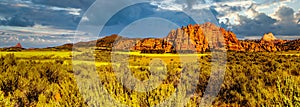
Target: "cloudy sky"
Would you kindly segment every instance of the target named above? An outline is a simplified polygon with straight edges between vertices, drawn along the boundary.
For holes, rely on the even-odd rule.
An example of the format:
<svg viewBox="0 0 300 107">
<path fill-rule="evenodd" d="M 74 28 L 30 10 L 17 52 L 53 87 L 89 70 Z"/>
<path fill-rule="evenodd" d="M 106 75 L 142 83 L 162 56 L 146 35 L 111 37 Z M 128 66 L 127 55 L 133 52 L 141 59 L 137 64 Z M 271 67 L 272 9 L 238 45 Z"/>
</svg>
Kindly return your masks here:
<svg viewBox="0 0 300 107">
<path fill-rule="evenodd" d="M 257 38 L 261 36 L 265 33 L 272 32 L 277 36 L 284 39 L 289 39 L 300 38 L 300 0 L 139 0 L 147 3 L 138 4 L 119 11 L 112 16 L 109 10 L 116 8 L 115 3 L 108 0 L 98 0 L 103 2 L 94 5 L 106 8 L 104 12 L 87 17 L 85 13 L 96 0 L 0 0 L 0 47 L 5 47 L 14 45 L 20 41 L 24 47 L 42 47 L 55 46 L 76 41 L 84 41 L 94 39 L 115 33 L 130 37 L 164 37 L 169 31 L 169 30 L 195 23 L 185 12 L 194 14 L 198 14 L 203 11 L 213 14 L 219 25 L 236 33 L 239 38 Z M 91 30 L 93 26 L 100 26 L 92 24 L 94 20 L 103 21 L 103 17 L 112 17 L 107 22 L 103 23 L 104 28 L 100 34 L 91 38 L 92 33 L 80 31 L 76 37 L 74 34 L 80 21 L 91 25 Z M 121 2 L 130 2 L 134 0 L 124 0 Z M 197 17 L 204 17 L 207 15 L 203 14 Z M 162 18 L 150 18 L 158 16 Z"/>
</svg>

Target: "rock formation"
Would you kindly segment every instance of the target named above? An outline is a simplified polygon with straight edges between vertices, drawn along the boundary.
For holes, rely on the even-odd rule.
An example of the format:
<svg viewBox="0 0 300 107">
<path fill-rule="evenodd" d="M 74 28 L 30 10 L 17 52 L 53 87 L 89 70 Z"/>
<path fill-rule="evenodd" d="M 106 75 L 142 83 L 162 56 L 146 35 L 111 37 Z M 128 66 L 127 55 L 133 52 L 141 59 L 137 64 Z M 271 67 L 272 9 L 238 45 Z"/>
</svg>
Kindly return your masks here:
<svg viewBox="0 0 300 107">
<path fill-rule="evenodd" d="M 21 44 L 22 43 L 18 43 L 13 47 L 16 48 L 23 48 Z"/>
<path fill-rule="evenodd" d="M 182 51 L 194 52 L 193 51 L 199 52 L 203 52 L 210 51 L 210 49 L 221 50 L 227 50 L 225 49 L 238 51 L 243 50 L 243 49 L 236 36 L 233 32 L 227 31 L 226 30 L 215 25 L 211 23 L 206 23 L 201 25 L 199 24 L 193 25 L 189 25 L 186 27 L 179 28 L 175 30 L 171 30 L 169 34 L 166 37 L 162 38 L 148 38 L 141 40 L 137 41 L 137 43 L 134 48 L 136 50 L 164 50 L 165 52 Z M 122 49 L 121 43 L 117 47 L 120 49 Z M 127 49 L 127 48 L 122 47 L 123 49 Z"/>
<path fill-rule="evenodd" d="M 10 47 L 0 48 L 0 51 L 21 51 L 25 49 L 25 48 L 22 47 L 21 43 L 18 43 L 14 46 Z"/>
<path fill-rule="evenodd" d="M 236 36 L 233 32 L 225 30 L 225 29 L 217 26 L 211 23 L 206 23 L 202 24 L 198 24 L 185 26 L 174 30 L 171 30 L 167 36 L 163 38 L 147 38 L 143 39 L 135 38 L 127 38 L 116 35 L 111 35 L 95 41 L 78 43 L 75 45 L 82 46 L 95 46 L 99 47 L 112 48 L 118 50 L 137 50 L 142 51 L 146 50 L 145 52 L 161 51 L 169 53 L 170 52 L 205 52 L 213 50 L 224 51 L 235 51 L 258 52 L 266 52 L 264 51 L 271 52 L 279 51 L 296 50 L 300 50 L 300 40 L 296 40 L 290 41 L 277 39 L 272 33 L 268 33 L 263 36 L 260 40 L 238 40 Z"/>
<path fill-rule="evenodd" d="M 276 41 L 278 39 L 272 34 L 274 33 L 266 33 L 268 34 L 264 34 L 264 35 L 261 39 L 261 41 L 265 41 L 269 42 Z"/>
<path fill-rule="evenodd" d="M 146 49 L 153 50 L 162 50 L 166 47 L 162 47 L 165 46 L 162 44 L 164 44 L 162 39 L 150 38 L 146 38 L 148 39 L 145 39 L 138 41 L 136 45 L 135 46 L 135 50 L 148 50 Z"/>
<path fill-rule="evenodd" d="M 300 51 L 300 39 L 295 40 L 285 41 L 285 42 L 281 44 L 280 43 L 278 47 L 282 50 L 280 51 L 284 51 L 295 50 Z"/>
</svg>

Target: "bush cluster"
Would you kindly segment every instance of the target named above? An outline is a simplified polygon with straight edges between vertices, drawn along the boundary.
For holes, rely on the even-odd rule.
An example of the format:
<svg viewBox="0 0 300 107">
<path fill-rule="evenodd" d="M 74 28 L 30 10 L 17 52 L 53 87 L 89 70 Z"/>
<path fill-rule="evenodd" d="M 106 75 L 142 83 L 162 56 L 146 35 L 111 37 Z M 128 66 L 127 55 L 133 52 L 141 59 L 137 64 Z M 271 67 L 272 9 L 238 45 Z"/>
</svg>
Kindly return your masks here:
<svg viewBox="0 0 300 107">
<path fill-rule="evenodd" d="M 176 60 L 170 59 L 166 63 L 166 68 L 154 68 L 159 72 L 167 72 L 167 76 L 162 83 L 156 88 L 148 92 L 139 92 L 134 89 L 144 88 L 134 84 L 134 80 L 127 77 L 123 80 L 117 77 L 120 73 L 126 73 L 142 81 L 150 80 L 151 74 L 151 68 L 149 63 L 152 59 L 152 57 L 130 55 L 129 65 L 119 64 L 113 64 L 118 62 L 117 61 L 107 65 L 103 65 L 95 67 L 95 65 L 82 64 L 72 67 L 71 63 L 66 63 L 68 59 L 59 59 L 47 61 L 43 61 L 31 60 L 27 58 L 21 59 L 16 57 L 12 54 L 0 57 L 0 106 L 120 106 L 112 101 L 116 101 L 129 106 L 141 107 L 152 106 L 157 104 L 161 104 L 176 93 L 177 93 L 176 99 L 163 104 L 162 106 L 174 107 L 183 102 L 179 100 L 186 93 L 193 93 L 187 106 L 198 106 L 205 92 L 205 89 L 211 76 L 211 56 L 203 56 L 199 57 L 200 65 L 195 66 L 192 62 L 183 64 Z M 284 55 L 277 53 L 240 53 L 228 52 L 227 59 L 226 71 L 223 84 L 221 85 L 221 89 L 212 105 L 215 106 L 300 106 L 300 57 L 295 55 Z M 96 61 L 110 62 L 110 52 L 101 52 L 91 53 L 83 53 L 76 56 L 82 59 L 96 55 Z M 181 83 L 193 81 L 193 77 L 199 75 L 199 81 L 196 85 L 196 90 L 193 90 L 189 87 L 195 87 L 190 85 L 185 86 L 185 91 L 179 91 L 177 86 Z M 119 62 L 126 61 L 121 55 L 117 58 Z M 195 71 L 185 75 L 181 73 L 186 71 Z M 49 57 L 41 56 L 36 59 L 48 58 Z M 123 86 L 124 82 L 130 85 Z M 153 78 L 164 78 L 159 76 Z"/>
</svg>

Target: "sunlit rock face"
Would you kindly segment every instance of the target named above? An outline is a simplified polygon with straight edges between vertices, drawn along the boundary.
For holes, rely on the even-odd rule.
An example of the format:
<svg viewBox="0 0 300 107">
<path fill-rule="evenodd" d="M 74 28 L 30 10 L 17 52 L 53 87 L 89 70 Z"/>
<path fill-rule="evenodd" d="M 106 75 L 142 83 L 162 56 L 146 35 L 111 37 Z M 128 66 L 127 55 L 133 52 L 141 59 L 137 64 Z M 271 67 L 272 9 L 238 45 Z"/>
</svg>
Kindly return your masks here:
<svg viewBox="0 0 300 107">
<path fill-rule="evenodd" d="M 145 39 L 140 42 L 136 45 L 136 49 L 138 50 L 143 49 L 162 49 L 166 51 L 164 52 L 171 52 L 172 50 L 183 51 L 187 51 L 204 52 L 212 50 L 210 49 L 219 50 L 226 50 L 243 51 L 243 48 L 236 37 L 236 36 L 233 32 L 227 31 L 226 30 L 215 25 L 211 23 L 204 23 L 206 24 L 202 24 L 190 25 L 170 31 L 168 35 L 162 39 L 155 39 L 151 38 Z"/>
<path fill-rule="evenodd" d="M 275 41 L 278 39 L 272 34 L 274 33 L 267 33 L 266 35 L 265 33 L 261 40 L 262 41 L 270 42 Z"/>
</svg>

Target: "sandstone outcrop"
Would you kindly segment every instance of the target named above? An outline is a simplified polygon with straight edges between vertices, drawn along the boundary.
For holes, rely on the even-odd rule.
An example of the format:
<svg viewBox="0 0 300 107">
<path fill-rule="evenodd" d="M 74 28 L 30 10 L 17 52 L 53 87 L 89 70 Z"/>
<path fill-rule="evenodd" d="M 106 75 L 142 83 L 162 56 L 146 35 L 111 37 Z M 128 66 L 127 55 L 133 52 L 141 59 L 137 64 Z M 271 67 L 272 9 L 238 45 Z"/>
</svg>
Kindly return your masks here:
<svg viewBox="0 0 300 107">
<path fill-rule="evenodd" d="M 167 36 L 163 38 L 147 38 L 143 39 L 137 38 L 127 38 L 116 35 L 111 35 L 95 41 L 77 43 L 76 45 L 83 46 L 94 46 L 101 47 L 106 49 L 127 50 L 135 50 L 147 52 L 152 52 L 159 51 L 159 53 L 164 52 L 168 53 L 179 52 L 187 52 L 191 53 L 196 52 L 206 52 L 214 50 L 221 51 L 235 51 L 258 52 L 270 52 L 281 51 L 296 50 L 300 50 L 300 40 L 281 40 L 276 38 L 272 33 L 268 33 L 263 36 L 260 40 L 238 40 L 236 36 L 233 32 L 225 30 L 225 29 L 217 26 L 212 23 L 205 23 L 203 24 L 199 24 L 184 26 L 177 29 L 171 30 Z"/>
<path fill-rule="evenodd" d="M 261 42 L 272 42 L 278 40 L 273 34 L 274 33 L 266 33 L 268 34 L 263 34 L 265 35 L 261 38 Z"/>
<path fill-rule="evenodd" d="M 210 49 L 221 50 L 227 50 L 225 49 L 238 51 L 243 50 L 243 49 L 236 36 L 233 32 L 227 31 L 226 30 L 215 25 L 211 23 L 206 23 L 201 25 L 199 24 L 193 25 L 189 25 L 185 27 L 179 28 L 175 30 L 171 30 L 169 34 L 165 37 L 161 39 L 148 38 L 142 40 L 136 45 L 135 49 L 138 50 L 143 50 L 147 49 L 154 50 L 165 50 L 165 52 L 179 51 L 198 52 L 203 52 L 210 51 Z"/>
<path fill-rule="evenodd" d="M 23 48 L 21 44 L 22 43 L 17 43 L 15 47 L 14 45 L 14 48 Z"/>
</svg>

